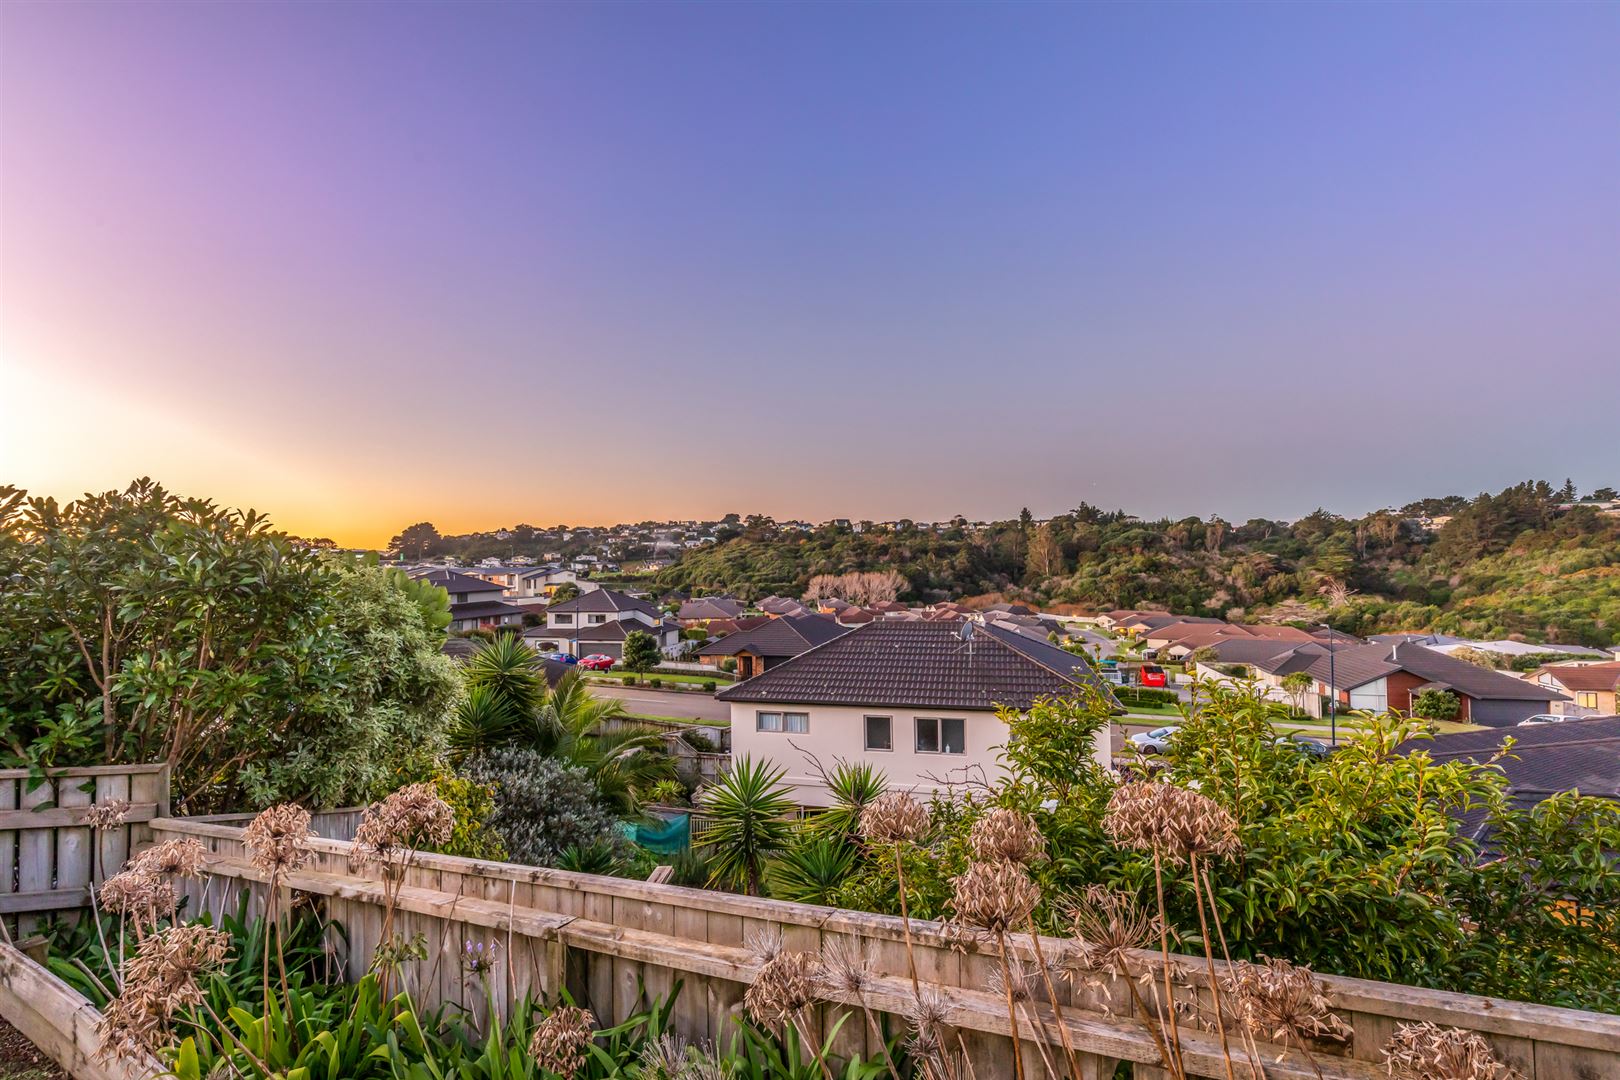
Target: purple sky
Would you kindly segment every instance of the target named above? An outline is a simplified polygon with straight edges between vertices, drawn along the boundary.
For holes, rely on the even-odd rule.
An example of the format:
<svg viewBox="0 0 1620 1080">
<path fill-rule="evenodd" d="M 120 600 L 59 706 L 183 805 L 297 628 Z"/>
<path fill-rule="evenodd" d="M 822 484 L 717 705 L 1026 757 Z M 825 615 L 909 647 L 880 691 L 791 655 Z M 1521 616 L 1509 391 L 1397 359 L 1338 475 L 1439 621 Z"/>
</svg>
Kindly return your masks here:
<svg viewBox="0 0 1620 1080">
<path fill-rule="evenodd" d="M 448 529 L 750 512 L 821 518 L 1047 515 L 1087 501 L 1145 513 L 1297 516 L 1319 505 L 1354 513 L 1423 495 L 1496 489 L 1526 477 L 1620 485 L 1620 63 L 1620 5 L 706 5 L 8 4 L 0 6 L 0 479 L 64 496 L 150 473 L 183 490 L 268 509 L 287 528 L 371 543 L 424 516 Z"/>
</svg>

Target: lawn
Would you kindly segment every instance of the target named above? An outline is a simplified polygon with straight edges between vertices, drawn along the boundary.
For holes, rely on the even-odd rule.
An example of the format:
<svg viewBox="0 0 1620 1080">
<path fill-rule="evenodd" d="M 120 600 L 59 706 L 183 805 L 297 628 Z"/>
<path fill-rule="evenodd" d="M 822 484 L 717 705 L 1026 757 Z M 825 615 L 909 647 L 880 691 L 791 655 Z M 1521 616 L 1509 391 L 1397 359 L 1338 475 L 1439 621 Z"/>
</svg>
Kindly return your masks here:
<svg viewBox="0 0 1620 1080">
<path fill-rule="evenodd" d="M 624 713 L 622 719 L 634 721 L 639 720 L 685 726 L 719 728 L 729 728 L 732 724 L 729 718 L 718 720 L 707 720 L 688 717 L 679 717 L 632 713 Z"/>
<path fill-rule="evenodd" d="M 639 674 L 614 669 L 602 672 L 586 671 L 587 677 L 593 681 L 614 682 L 621 682 L 627 677 L 635 677 L 637 686 L 646 686 L 649 680 L 655 678 L 666 684 L 686 684 L 701 685 L 707 682 L 714 682 L 718 687 L 731 684 L 734 680 L 724 673 L 706 674 L 697 674 L 654 672 Z"/>
</svg>

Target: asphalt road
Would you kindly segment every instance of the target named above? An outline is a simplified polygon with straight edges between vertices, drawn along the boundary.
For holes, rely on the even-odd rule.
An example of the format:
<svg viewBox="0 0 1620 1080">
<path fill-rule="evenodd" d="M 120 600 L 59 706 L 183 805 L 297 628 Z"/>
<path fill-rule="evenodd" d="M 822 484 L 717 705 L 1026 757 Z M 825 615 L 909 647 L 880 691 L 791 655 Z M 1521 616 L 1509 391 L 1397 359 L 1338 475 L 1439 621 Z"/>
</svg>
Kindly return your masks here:
<svg viewBox="0 0 1620 1080">
<path fill-rule="evenodd" d="M 592 693 L 600 696 L 618 698 L 629 712 L 637 714 L 714 721 L 730 721 L 730 706 L 717 701 L 708 693 L 652 690 L 604 683 L 591 686 Z"/>
</svg>

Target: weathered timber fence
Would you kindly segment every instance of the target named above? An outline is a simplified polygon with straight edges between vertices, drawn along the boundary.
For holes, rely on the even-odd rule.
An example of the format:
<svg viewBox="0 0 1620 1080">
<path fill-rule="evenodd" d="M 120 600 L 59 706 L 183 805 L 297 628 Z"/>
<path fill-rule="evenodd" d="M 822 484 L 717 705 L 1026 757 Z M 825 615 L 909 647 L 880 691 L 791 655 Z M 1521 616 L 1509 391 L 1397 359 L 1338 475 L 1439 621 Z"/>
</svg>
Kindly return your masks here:
<svg viewBox="0 0 1620 1080">
<path fill-rule="evenodd" d="M 395 916 L 395 932 L 423 936 L 429 955 L 406 968 L 405 984 L 428 1004 L 477 1001 L 485 990 L 465 983 L 459 962 L 465 941 L 497 942 L 505 956 L 489 987 L 501 1008 L 523 992 L 550 993 L 565 985 L 609 1024 L 635 1012 L 641 987 L 656 997 L 682 982 L 673 1025 L 688 1038 L 729 1042 L 744 991 L 758 969 L 746 943 L 754 932 L 777 931 L 787 948 L 811 951 L 834 939 L 851 939 L 871 952 L 872 985 L 864 999 L 896 1030 L 911 995 L 901 923 L 897 918 L 635 881 L 434 855 L 420 855 L 406 874 Z M 1425 1020 L 1480 1032 L 1529 1080 L 1613 1080 L 1620 1075 L 1620 1017 L 1345 978 L 1323 979 L 1331 1004 L 1356 1031 L 1347 1049 L 1322 1049 L 1317 1059 L 1325 1080 L 1368 1080 L 1385 1075 L 1376 1062 L 1385 1041 L 1400 1022 Z M 913 923 L 918 974 L 947 993 L 947 1022 L 958 1030 L 984 1079 L 1010 1074 L 1010 1033 L 1003 999 L 989 988 L 997 963 L 988 947 L 951 941 L 936 923 Z M 1057 983 L 1072 1044 L 1081 1052 L 1087 1077 L 1108 1078 L 1117 1060 L 1134 1061 L 1138 1077 L 1160 1077 L 1151 1035 L 1133 1011 L 1125 983 L 1108 979 L 1097 985 Z M 348 931 L 348 975 L 360 977 L 382 935 L 384 888 L 375 868 L 351 868 L 348 842 L 316 839 L 312 864 L 286 879 L 289 890 L 322 898 L 327 914 Z M 248 864 L 239 828 L 182 820 L 152 821 L 156 839 L 194 835 L 211 850 L 206 881 L 186 883 L 192 910 L 231 907 L 243 887 L 262 905 L 264 876 Z M 1227 1075 L 1216 1036 L 1182 1026 L 1188 1073 L 1202 1078 Z M 1271 1080 L 1309 1080 L 1317 1074 L 1300 1053 L 1261 1042 L 1263 1073 Z M 841 1029 L 834 1049 L 841 1055 L 875 1055 L 879 1048 L 857 1013 Z M 818 1007 L 814 1025 L 822 1032 L 857 999 L 834 993 L 834 1004 Z M 1023 1056 L 1032 1078 L 1043 1077 L 1038 1051 L 1026 1036 Z M 1057 1042 L 1053 1012 L 1043 1004 L 1035 1012 Z M 1042 939 L 1048 960 L 1060 953 L 1062 942 Z M 1185 958 L 1189 976 L 1196 976 L 1204 962 Z M 1017 949 L 1031 957 L 1025 937 Z M 1143 968 L 1156 958 L 1142 953 Z"/>
<path fill-rule="evenodd" d="M 89 889 L 120 869 L 131 851 L 151 838 L 146 822 L 169 814 L 169 770 L 167 765 L 113 765 L 50 770 L 42 775 L 22 769 L 0 770 L 0 916 L 15 917 L 15 930 L 20 936 L 34 932 L 51 913 L 74 911 L 89 905 Z M 92 849 L 92 830 L 83 824 L 90 807 L 117 800 L 130 803 L 123 827 L 96 831 Z"/>
<path fill-rule="evenodd" d="M 155 1060 L 146 1056 L 132 1057 L 101 1056 L 98 1029 L 100 1014 L 89 1001 L 10 944 L 0 944 L 0 1014 L 76 1080 L 146 1080 L 164 1075 L 166 1070 Z"/>
<path fill-rule="evenodd" d="M 316 835 L 324 839 L 349 840 L 354 837 L 364 812 L 365 807 L 347 807 L 326 811 L 316 811 L 311 814 L 311 829 Z M 200 823 L 233 826 L 245 826 L 257 816 L 256 812 L 205 815 L 188 815 L 181 820 Z"/>
</svg>

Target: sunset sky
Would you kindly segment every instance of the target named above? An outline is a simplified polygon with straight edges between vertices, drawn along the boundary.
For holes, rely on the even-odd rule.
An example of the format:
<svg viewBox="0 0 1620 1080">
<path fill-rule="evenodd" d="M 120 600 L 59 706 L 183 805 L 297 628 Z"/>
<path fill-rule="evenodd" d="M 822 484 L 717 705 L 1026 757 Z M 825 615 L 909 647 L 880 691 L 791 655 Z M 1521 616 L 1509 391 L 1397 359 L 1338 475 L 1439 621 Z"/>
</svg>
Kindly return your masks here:
<svg viewBox="0 0 1620 1080">
<path fill-rule="evenodd" d="M 64 497 L 150 475 L 181 491 L 264 510 L 291 531 L 372 545 L 422 518 L 445 530 L 760 512 L 806 519 L 1048 515 L 1085 501 L 1144 513 L 1298 516 L 1320 505 L 1351 514 L 1420 496 L 1497 489 L 1527 477 L 1620 487 L 1620 5 L 1045 5 L 12 3 L 0 4 L 0 481 Z"/>
</svg>

